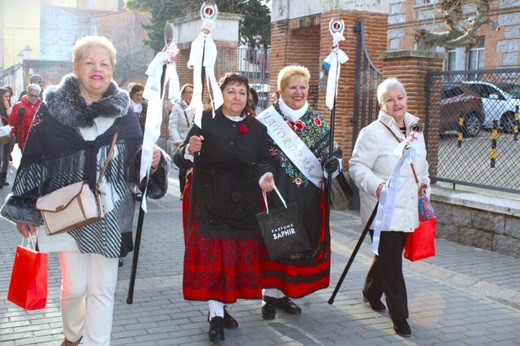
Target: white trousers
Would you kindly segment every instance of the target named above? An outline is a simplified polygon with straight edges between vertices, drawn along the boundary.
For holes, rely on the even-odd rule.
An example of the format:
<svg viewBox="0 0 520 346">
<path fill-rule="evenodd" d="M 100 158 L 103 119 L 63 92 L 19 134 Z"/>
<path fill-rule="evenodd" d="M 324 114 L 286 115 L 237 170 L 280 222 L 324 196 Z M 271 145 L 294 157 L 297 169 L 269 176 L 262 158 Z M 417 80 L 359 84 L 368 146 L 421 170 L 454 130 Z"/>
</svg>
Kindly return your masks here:
<svg viewBox="0 0 520 346">
<path fill-rule="evenodd" d="M 64 333 L 67 340 L 74 342 L 83 336 L 82 344 L 86 346 L 110 346 L 115 294 L 118 272 L 118 258 L 107 258 L 99 254 L 86 254 L 75 252 L 59 252 L 59 258 L 62 276 L 61 290 L 60 295 Z"/>
</svg>

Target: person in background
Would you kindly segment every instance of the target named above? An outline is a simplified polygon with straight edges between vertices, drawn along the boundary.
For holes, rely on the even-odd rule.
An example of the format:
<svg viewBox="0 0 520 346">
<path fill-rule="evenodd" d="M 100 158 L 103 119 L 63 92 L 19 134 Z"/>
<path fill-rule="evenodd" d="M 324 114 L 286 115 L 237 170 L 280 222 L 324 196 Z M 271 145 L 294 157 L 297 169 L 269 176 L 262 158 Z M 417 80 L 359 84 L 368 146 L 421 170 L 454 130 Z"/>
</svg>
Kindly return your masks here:
<svg viewBox="0 0 520 346">
<path fill-rule="evenodd" d="M 418 207 L 418 187 L 414 175 L 414 170 L 420 185 L 429 194 L 429 179 L 424 138 L 421 134 L 414 144 L 421 154 L 413 159 L 413 167 L 409 164 L 405 164 L 400 168 L 395 197 L 395 205 L 392 209 L 391 225 L 389 229 L 382 229 L 379 242 L 378 251 L 368 272 L 362 292 L 363 299 L 374 311 L 384 311 L 386 306 L 380 301 L 384 293 L 394 331 L 401 336 L 411 336 L 411 329 L 407 321 L 409 315 L 406 288 L 402 269 L 403 251 L 408 235 L 419 226 Z M 418 122 L 419 118 L 407 113 L 407 96 L 404 86 L 396 79 L 389 77 L 378 86 L 377 95 L 380 108 L 378 119 L 361 130 L 355 145 L 349 164 L 350 175 L 360 191 L 361 206 L 360 213 L 362 224 L 366 224 L 375 207 L 387 180 L 392 174 L 399 160 L 393 153 L 398 144 L 410 136 L 410 125 Z M 373 239 L 375 220 L 369 230 Z"/>
<path fill-rule="evenodd" d="M 29 80 L 29 84 L 35 84 L 40 86 L 40 98 L 42 97 L 44 84 L 43 78 L 39 75 L 38 74 L 35 74 L 31 75 Z M 20 94 L 18 100 L 21 100 L 23 96 L 27 93 L 27 89 L 24 89 Z"/>
<path fill-rule="evenodd" d="M 14 93 L 11 87 L 9 86 L 3 86 L 9 91 L 10 97 L 10 105 L 11 105 L 15 104 L 18 100 L 14 94 Z M 10 115 L 10 110 L 9 113 L 8 115 Z"/>
<path fill-rule="evenodd" d="M 279 100 L 280 96 L 280 95 L 279 91 L 274 91 L 271 95 L 270 99 L 270 103 L 273 104 L 277 101 Z"/>
<path fill-rule="evenodd" d="M 9 185 L 9 182 L 7 180 L 7 174 L 9 166 L 10 156 L 13 147 L 16 139 L 16 138 L 13 132 L 10 142 L 5 144 L 1 145 L 1 152 L 0 156 L 2 160 L 1 167 L 0 188 Z M 11 114 L 12 110 L 10 103 L 11 94 L 7 88 L 0 88 L 0 97 L 2 102 L 0 104 L 0 121 L 2 126 L 10 125 L 9 122 L 9 115 Z"/>
<path fill-rule="evenodd" d="M 180 88 L 181 98 L 174 106 L 171 111 L 168 125 L 169 133 L 172 139 L 173 144 L 177 150 L 181 146 L 185 139 L 187 134 L 193 123 L 193 118 L 194 114 L 193 110 L 187 112 L 187 109 L 193 97 L 193 84 L 185 84 Z M 186 171 L 180 168 L 178 176 L 179 179 L 181 199 L 184 190 L 186 179 Z"/>
<path fill-rule="evenodd" d="M 251 108 L 251 109 L 254 114 L 254 116 L 259 115 L 262 111 L 262 109 L 259 104 L 259 97 L 257 91 L 252 87 L 250 87 L 249 90 L 249 101 Z"/>
<path fill-rule="evenodd" d="M 269 156 L 266 128 L 248 113 L 247 107 L 249 86 L 247 78 L 239 74 L 227 74 L 220 81 L 224 103 L 215 113 L 214 119 L 210 109 L 202 114 L 202 127 L 192 126 L 183 144 L 176 153 L 174 159 L 175 163 L 184 170 L 193 169 L 186 183 L 183 202 L 183 218 L 185 238 L 185 247 L 183 282 L 183 295 L 186 300 L 208 301 L 209 307 L 208 319 L 210 323 L 208 335 L 210 341 L 220 341 L 225 339 L 224 328 L 237 328 L 238 324 L 225 308 L 225 304 L 231 304 L 240 299 L 261 299 L 261 272 L 258 243 L 261 233 L 255 216 L 260 210 L 260 190 L 270 191 L 274 189 L 271 161 Z"/>
<path fill-rule="evenodd" d="M 118 273 L 118 259 L 133 249 L 132 231 L 135 208 L 134 191 L 137 187 L 147 188 L 149 198 L 159 198 L 167 194 L 169 158 L 158 147 L 154 149 L 148 186 L 139 186 L 139 156 L 143 135 L 137 119 L 130 109 L 130 100 L 127 92 L 119 88 L 112 78 L 116 60 L 116 51 L 112 43 L 104 37 L 88 36 L 78 39 L 73 48 L 73 73 L 63 77 L 59 85 L 51 87 L 46 91 L 45 99 L 35 117 L 19 166 L 12 190 L 0 212 L 3 217 L 15 223 L 22 237 L 37 234 L 40 251 L 58 253 L 62 279 L 60 293 L 62 321 L 65 337 L 61 346 L 78 346 L 83 339 L 83 345 L 110 345 L 115 295 Z M 42 223 L 40 212 L 34 208 L 37 198 L 58 189 L 83 180 L 88 180 L 90 186 L 94 186 L 107 158 L 110 146 L 116 133 L 118 137 L 109 163 L 100 185 L 100 194 L 104 217 L 98 221 L 68 232 L 47 236 L 45 230 L 35 231 Z M 34 89 L 28 89 L 29 94 L 34 94 Z"/>
<path fill-rule="evenodd" d="M 301 315 L 301 308 L 289 298 L 300 298 L 330 285 L 330 235 L 326 219 L 326 198 L 323 187 L 324 177 L 330 173 L 334 177 L 340 172 L 342 152 L 336 145 L 333 149 L 333 154 L 329 159 L 330 127 L 323 116 L 307 104 L 310 76 L 309 70 L 304 66 L 290 65 L 279 71 L 277 83 L 281 98 L 256 118 L 262 122 L 267 118 L 270 139 L 269 144 L 270 154 L 278 163 L 274 175 L 277 187 L 287 203 L 297 202 L 312 248 L 308 251 L 276 261 L 270 261 L 266 249 L 262 246 L 261 251 L 263 296 L 264 303 L 261 309 L 262 319 L 269 320 L 275 319 L 278 308 L 291 315 Z M 281 138 L 287 139 L 294 134 L 297 136 L 299 142 L 290 142 L 300 150 L 286 150 L 292 147 L 284 145 L 285 141 L 276 141 Z M 268 201 L 270 207 L 274 208 L 282 206 L 278 196 L 270 194 Z M 307 164 L 297 166 L 295 162 L 305 162 Z"/>
<path fill-rule="evenodd" d="M 146 119 L 147 103 L 143 98 L 144 85 L 137 83 L 130 83 L 128 87 L 128 91 L 130 96 L 131 102 L 131 108 L 139 120 L 139 123 L 144 134 L 144 132 Z"/>
<path fill-rule="evenodd" d="M 13 107 L 9 120 L 10 125 L 14 127 L 19 148 L 23 151 L 33 118 L 41 103 L 40 92 L 41 94 L 41 87 L 37 84 L 29 84 L 27 87 L 27 94 L 22 97 Z"/>
</svg>

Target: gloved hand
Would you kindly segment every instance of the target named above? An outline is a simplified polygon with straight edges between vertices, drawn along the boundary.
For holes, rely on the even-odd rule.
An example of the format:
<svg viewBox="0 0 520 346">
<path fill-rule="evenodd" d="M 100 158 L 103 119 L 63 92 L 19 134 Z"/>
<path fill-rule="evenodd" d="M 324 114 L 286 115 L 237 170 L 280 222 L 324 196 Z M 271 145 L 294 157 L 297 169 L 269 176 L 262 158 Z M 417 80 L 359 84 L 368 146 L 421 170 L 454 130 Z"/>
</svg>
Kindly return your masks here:
<svg viewBox="0 0 520 346">
<path fill-rule="evenodd" d="M 327 174 L 332 174 L 337 171 L 337 170 L 339 166 L 339 162 L 338 158 L 333 156 L 334 157 L 331 157 L 326 160 L 323 168 Z"/>
</svg>

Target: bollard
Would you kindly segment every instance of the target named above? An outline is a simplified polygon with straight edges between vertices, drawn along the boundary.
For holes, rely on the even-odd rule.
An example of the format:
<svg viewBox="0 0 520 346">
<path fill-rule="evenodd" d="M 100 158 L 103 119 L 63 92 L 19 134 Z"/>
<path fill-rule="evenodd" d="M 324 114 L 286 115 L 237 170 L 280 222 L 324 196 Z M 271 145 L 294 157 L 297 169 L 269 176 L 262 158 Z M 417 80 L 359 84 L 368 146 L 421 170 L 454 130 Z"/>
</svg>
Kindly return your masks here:
<svg viewBox="0 0 520 346">
<path fill-rule="evenodd" d="M 493 124 L 492 134 L 491 153 L 491 168 L 495 168 L 496 160 L 496 146 L 498 134 L 498 121 L 494 119 Z"/>
<path fill-rule="evenodd" d="M 520 107 L 517 105 L 516 107 L 515 105 L 514 123 L 514 141 L 516 142 L 518 141 L 519 123 L 519 109 Z"/>
<path fill-rule="evenodd" d="M 458 134 L 458 142 L 457 144 L 459 149 L 461 147 L 463 138 L 464 118 L 464 113 L 461 111 L 459 115 Z"/>
</svg>

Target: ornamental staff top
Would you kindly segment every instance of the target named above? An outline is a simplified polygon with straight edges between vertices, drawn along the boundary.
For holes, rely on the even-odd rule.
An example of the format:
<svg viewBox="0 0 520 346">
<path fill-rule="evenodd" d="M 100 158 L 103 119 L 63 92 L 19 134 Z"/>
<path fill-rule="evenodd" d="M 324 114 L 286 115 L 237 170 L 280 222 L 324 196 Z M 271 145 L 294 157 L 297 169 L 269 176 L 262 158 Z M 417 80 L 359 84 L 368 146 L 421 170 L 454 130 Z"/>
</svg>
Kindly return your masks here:
<svg viewBox="0 0 520 346">
<path fill-rule="evenodd" d="M 329 23 L 329 30 L 333 38 L 333 44 L 331 53 L 325 58 L 324 62 L 328 64 L 330 67 L 328 74 L 326 94 L 326 105 L 331 111 L 334 107 L 334 100 L 336 99 L 338 83 L 340 71 L 340 65 L 348 61 L 349 59 L 347 55 L 339 48 L 339 42 L 345 40 L 343 33 L 345 26 L 344 21 L 340 19 L 332 19 Z"/>
<path fill-rule="evenodd" d="M 191 44 L 190 56 L 188 62 L 188 68 L 193 69 L 193 97 L 188 110 L 195 109 L 194 123 L 200 128 L 203 109 L 203 89 L 204 77 L 205 75 L 208 87 L 208 92 L 213 108 L 213 117 L 215 114 L 215 110 L 221 107 L 223 103 L 223 97 L 214 74 L 214 68 L 217 56 L 217 48 L 211 36 L 211 33 L 215 26 L 215 20 L 218 15 L 218 9 L 216 4 L 209 4 L 203 3 L 200 10 L 200 15 L 203 22 L 201 31 L 197 38 Z"/>
</svg>

